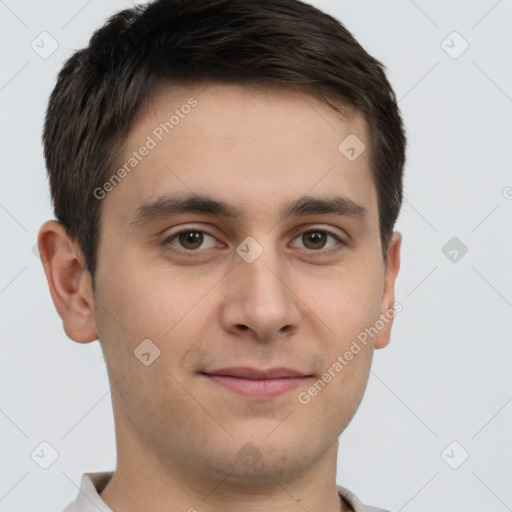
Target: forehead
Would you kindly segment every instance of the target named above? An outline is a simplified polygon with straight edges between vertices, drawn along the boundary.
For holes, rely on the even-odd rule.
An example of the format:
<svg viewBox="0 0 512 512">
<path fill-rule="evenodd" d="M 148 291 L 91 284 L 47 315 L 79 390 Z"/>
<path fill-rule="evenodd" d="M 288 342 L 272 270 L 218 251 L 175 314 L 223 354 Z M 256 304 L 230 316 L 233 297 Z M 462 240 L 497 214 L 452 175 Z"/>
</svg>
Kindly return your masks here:
<svg viewBox="0 0 512 512">
<path fill-rule="evenodd" d="M 166 194 L 208 195 L 235 206 L 245 219 L 245 212 L 252 218 L 282 214 L 283 205 L 304 196 L 344 196 L 359 204 L 364 204 L 371 218 L 376 215 L 376 196 L 369 168 L 369 147 L 365 124 L 360 114 L 351 111 L 351 117 L 343 117 L 323 102 L 305 93 L 283 89 L 214 84 L 188 87 L 162 86 L 146 105 L 138 112 L 114 171 L 124 168 L 123 176 L 107 194 L 103 209 L 118 216 L 120 221 L 131 222 L 140 207 Z M 346 153 L 347 146 L 354 146 L 358 154 L 354 160 L 353 153 Z"/>
</svg>

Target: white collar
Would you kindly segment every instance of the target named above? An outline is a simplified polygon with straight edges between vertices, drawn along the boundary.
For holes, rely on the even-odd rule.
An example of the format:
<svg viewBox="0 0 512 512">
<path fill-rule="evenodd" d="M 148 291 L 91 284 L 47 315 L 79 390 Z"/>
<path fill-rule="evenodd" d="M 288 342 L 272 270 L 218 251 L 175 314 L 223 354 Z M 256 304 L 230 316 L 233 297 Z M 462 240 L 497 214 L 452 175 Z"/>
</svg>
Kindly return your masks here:
<svg viewBox="0 0 512 512">
<path fill-rule="evenodd" d="M 114 471 L 106 472 L 84 473 L 81 480 L 80 489 L 76 500 L 68 505 L 64 512 L 114 512 L 111 508 L 106 505 L 99 495 L 113 476 Z M 386 512 L 385 510 L 367 506 L 362 503 L 354 494 L 344 487 L 337 485 L 339 495 L 347 501 L 352 507 L 354 512 Z"/>
</svg>

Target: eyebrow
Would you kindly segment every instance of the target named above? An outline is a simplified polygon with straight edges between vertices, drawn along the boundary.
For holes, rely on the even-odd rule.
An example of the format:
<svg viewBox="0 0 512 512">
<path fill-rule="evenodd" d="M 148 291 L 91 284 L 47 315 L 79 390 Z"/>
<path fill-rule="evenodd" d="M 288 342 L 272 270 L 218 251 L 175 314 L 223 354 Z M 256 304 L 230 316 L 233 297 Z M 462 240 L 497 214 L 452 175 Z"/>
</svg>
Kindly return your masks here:
<svg viewBox="0 0 512 512">
<path fill-rule="evenodd" d="M 236 219 L 244 213 L 234 205 L 206 195 L 191 194 L 189 195 L 167 195 L 159 197 L 155 201 L 146 203 L 137 208 L 135 217 L 129 224 L 134 225 L 146 224 L 151 221 L 173 215 L 185 213 L 202 213 Z M 353 217 L 367 225 L 368 212 L 365 207 L 346 197 L 338 196 L 326 198 L 303 196 L 295 200 L 283 204 L 280 209 L 280 221 L 286 218 L 297 216 L 305 216 L 315 214 L 335 214 L 340 216 Z"/>
</svg>

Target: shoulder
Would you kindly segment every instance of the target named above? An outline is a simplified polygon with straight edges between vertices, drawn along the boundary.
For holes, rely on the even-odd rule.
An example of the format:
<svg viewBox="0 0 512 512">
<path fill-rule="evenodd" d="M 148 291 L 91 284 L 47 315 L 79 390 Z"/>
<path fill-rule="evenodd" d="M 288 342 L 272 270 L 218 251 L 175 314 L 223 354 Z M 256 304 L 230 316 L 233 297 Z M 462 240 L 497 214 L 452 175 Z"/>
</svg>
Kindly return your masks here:
<svg viewBox="0 0 512 512">
<path fill-rule="evenodd" d="M 363 504 L 352 492 L 345 488 L 339 485 L 337 485 L 338 492 L 340 496 L 344 498 L 349 504 L 352 508 L 353 512 L 389 512 L 387 510 Z"/>
<path fill-rule="evenodd" d="M 76 500 L 67 505 L 63 512 L 79 512 L 77 507 Z"/>
<path fill-rule="evenodd" d="M 113 475 L 112 471 L 108 472 L 84 473 L 82 476 L 79 491 L 75 500 L 67 505 L 63 512 L 112 512 L 112 510 L 104 503 L 99 494 L 105 487 Z"/>
</svg>

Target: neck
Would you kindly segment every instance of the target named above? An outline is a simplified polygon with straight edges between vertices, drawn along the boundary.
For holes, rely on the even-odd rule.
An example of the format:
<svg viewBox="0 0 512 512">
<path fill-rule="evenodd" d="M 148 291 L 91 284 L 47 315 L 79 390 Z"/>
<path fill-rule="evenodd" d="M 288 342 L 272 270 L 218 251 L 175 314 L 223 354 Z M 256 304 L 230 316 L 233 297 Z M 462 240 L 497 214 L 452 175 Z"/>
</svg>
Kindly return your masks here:
<svg viewBox="0 0 512 512">
<path fill-rule="evenodd" d="M 321 510 L 327 512 L 350 511 L 350 507 L 340 500 L 336 486 L 336 465 L 338 442 L 333 443 L 319 460 L 302 473 L 291 478 L 276 480 L 267 471 L 265 475 L 254 475 L 253 481 L 249 478 L 234 480 L 230 475 L 219 477 L 186 464 L 187 461 L 176 459 L 151 446 L 132 429 L 116 421 L 117 467 L 115 474 L 100 495 L 103 501 L 113 510 L 128 512 L 147 510 L 154 512 L 198 512 L 234 512 L 240 510 L 294 512 L 298 511 L 298 506 L 304 510 Z"/>
</svg>

